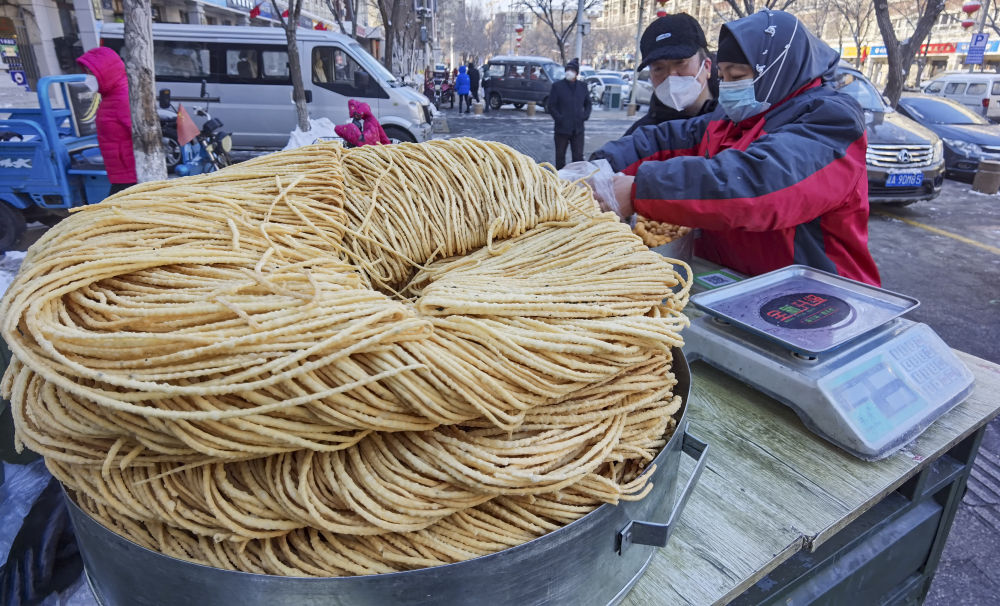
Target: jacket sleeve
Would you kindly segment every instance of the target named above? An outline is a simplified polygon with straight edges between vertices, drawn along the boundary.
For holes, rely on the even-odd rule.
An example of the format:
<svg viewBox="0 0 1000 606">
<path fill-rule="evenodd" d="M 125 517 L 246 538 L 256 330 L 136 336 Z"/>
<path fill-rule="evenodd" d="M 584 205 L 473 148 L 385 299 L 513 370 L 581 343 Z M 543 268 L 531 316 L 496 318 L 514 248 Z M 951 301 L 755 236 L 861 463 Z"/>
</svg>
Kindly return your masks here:
<svg viewBox="0 0 1000 606">
<path fill-rule="evenodd" d="M 750 144 L 746 151 L 727 149 L 710 158 L 695 156 L 643 163 L 635 172 L 633 191 L 636 211 L 652 219 L 715 230 L 743 229 L 749 231 L 765 231 L 793 227 L 812 220 L 838 206 L 866 175 L 866 141 L 863 115 L 855 100 L 836 95 L 818 99 L 805 107 L 796 119 L 765 134 Z"/>
<path fill-rule="evenodd" d="M 632 134 L 606 144 L 592 154 L 591 159 L 607 159 L 615 171 L 633 175 L 641 163 L 666 159 L 695 153 L 708 125 L 709 115 L 683 120 L 673 120 L 654 125 L 637 128 Z"/>
<path fill-rule="evenodd" d="M 561 105 L 561 95 L 559 90 L 556 86 L 550 92 L 549 104 L 547 108 L 548 112 L 557 124 L 560 121 L 562 116 Z"/>
<path fill-rule="evenodd" d="M 590 119 L 592 108 L 592 102 L 590 97 L 589 90 L 584 90 L 584 116 L 583 120 L 586 121 Z"/>
</svg>

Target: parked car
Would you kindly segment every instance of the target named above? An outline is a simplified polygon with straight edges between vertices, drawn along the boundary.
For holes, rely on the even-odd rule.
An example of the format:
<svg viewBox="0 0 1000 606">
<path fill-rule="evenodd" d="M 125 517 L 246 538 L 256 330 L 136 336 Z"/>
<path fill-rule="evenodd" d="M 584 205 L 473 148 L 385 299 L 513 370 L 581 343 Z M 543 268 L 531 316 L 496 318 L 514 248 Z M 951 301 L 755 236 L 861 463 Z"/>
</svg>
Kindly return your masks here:
<svg viewBox="0 0 1000 606">
<path fill-rule="evenodd" d="M 580 67 L 580 70 L 578 76 L 584 79 L 596 75 L 596 70 L 590 65 L 585 64 Z"/>
<path fill-rule="evenodd" d="M 864 109 L 868 142 L 866 158 L 867 162 L 870 202 L 904 204 L 933 199 L 940 194 L 945 170 L 943 143 L 934 132 L 895 111 L 862 73 L 842 62 L 837 71 L 834 85 L 840 92 L 851 95 Z"/>
<path fill-rule="evenodd" d="M 898 105 L 899 112 L 935 132 L 944 142 L 944 154 L 947 176 L 957 179 L 972 182 L 981 160 L 1000 160 L 1000 125 L 992 124 L 979 114 L 956 102 L 946 98 L 917 94 L 904 94 Z"/>
<path fill-rule="evenodd" d="M 483 77 L 488 79 L 489 95 L 487 99 L 492 109 L 499 109 L 503 104 L 513 103 L 514 107 L 520 109 L 527 103 L 534 102 L 539 105 L 542 111 L 546 111 L 549 93 L 553 82 L 563 78 L 564 68 L 552 60 L 544 57 L 520 56 L 501 56 L 490 59 L 483 72 Z"/>
<path fill-rule="evenodd" d="M 232 130 L 233 147 L 240 149 L 281 149 L 288 141 L 289 135 L 296 127 L 296 111 L 291 103 L 292 83 L 289 69 L 287 39 L 281 28 L 176 24 L 155 24 L 152 29 L 155 89 L 168 88 L 174 97 L 198 97 L 202 80 L 207 82 L 207 95 L 220 98 L 213 105 L 212 114 Z M 409 142 L 425 141 L 431 134 L 429 99 L 399 81 L 351 37 L 326 31 L 304 30 L 297 34 L 301 71 L 311 115 L 327 117 L 336 124 L 349 122 L 348 99 L 356 99 L 368 103 L 390 138 Z M 105 23 L 100 32 L 103 45 L 121 53 L 123 45 L 123 23 Z"/>
<path fill-rule="evenodd" d="M 627 100 L 630 93 L 630 85 L 617 75 L 598 74 L 594 76 L 588 77 L 585 81 L 591 92 L 592 99 L 599 100 L 603 100 L 604 91 L 609 86 L 619 86 L 623 101 Z"/>
<path fill-rule="evenodd" d="M 632 85 L 636 90 L 636 103 L 640 105 L 650 105 L 654 90 L 649 78 L 649 73 L 648 69 L 644 69 L 637 74 L 636 81 Z"/>
<path fill-rule="evenodd" d="M 940 96 L 951 99 L 988 118 L 995 121 L 1000 120 L 1000 74 L 957 72 L 943 75 L 930 81 L 923 86 L 923 93 Z"/>
</svg>

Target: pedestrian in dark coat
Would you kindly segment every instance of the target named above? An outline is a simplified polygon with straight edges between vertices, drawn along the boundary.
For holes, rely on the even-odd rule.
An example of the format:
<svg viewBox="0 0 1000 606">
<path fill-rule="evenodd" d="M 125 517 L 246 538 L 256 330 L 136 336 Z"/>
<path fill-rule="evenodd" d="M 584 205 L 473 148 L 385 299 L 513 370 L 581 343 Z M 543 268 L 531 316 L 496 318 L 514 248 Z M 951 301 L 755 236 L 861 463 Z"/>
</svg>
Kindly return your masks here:
<svg viewBox="0 0 1000 606">
<path fill-rule="evenodd" d="M 107 47 L 98 47 L 88 51 L 76 60 L 96 78 L 101 99 L 96 116 L 96 124 L 98 143 L 112 189 L 110 193 L 115 193 L 135 184 L 137 180 L 132 138 L 128 83 L 124 63 L 115 51 Z"/>
<path fill-rule="evenodd" d="M 469 113 L 471 109 L 470 92 L 470 78 L 467 73 L 467 67 L 463 65 L 459 67 L 459 72 L 455 79 L 455 91 L 459 96 L 459 113 L 462 113 L 463 101 L 466 108 L 465 113 Z"/>
<path fill-rule="evenodd" d="M 591 102 L 587 85 L 577 80 L 579 72 L 579 61 L 575 58 L 566 65 L 565 78 L 552 84 L 548 102 L 548 110 L 554 121 L 554 135 L 556 156 L 555 167 L 560 170 L 565 164 L 565 153 L 568 145 L 571 150 L 572 162 L 582 161 L 585 136 L 584 123 L 591 115 Z"/>
<path fill-rule="evenodd" d="M 470 91 L 473 98 L 478 103 L 480 100 L 478 92 L 480 83 L 480 72 L 471 61 L 468 65 L 468 72 L 470 80 Z"/>
<path fill-rule="evenodd" d="M 869 216 L 865 120 L 862 108 L 853 98 L 830 87 L 840 55 L 810 32 L 793 14 L 770 9 L 723 25 L 719 37 L 719 108 L 708 115 L 639 128 L 633 134 L 603 146 L 593 157 L 608 159 L 614 170 L 626 173 L 614 178 L 616 203 L 625 215 L 634 210 L 649 219 L 703 229 L 695 251 L 698 256 L 753 276 L 793 264 L 802 264 L 878 286 L 879 272 L 867 246 Z"/>
</svg>

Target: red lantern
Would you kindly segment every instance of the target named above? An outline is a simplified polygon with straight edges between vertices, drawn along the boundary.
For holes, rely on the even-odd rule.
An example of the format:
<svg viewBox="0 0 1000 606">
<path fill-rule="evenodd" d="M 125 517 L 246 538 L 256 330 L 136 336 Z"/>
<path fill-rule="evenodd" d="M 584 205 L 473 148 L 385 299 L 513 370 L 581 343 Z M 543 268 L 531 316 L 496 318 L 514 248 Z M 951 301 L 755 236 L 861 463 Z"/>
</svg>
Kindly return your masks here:
<svg viewBox="0 0 1000 606">
<path fill-rule="evenodd" d="M 981 3 L 977 0 L 971 0 L 964 3 L 962 7 L 962 11 L 970 15 L 978 11 L 981 7 Z"/>
<path fill-rule="evenodd" d="M 974 26 L 975 25 L 975 21 L 971 19 L 966 19 L 961 22 L 961 24 L 964 29 L 968 29 Z"/>
<path fill-rule="evenodd" d="M 517 36 L 516 39 L 516 40 L 519 44 L 522 40 L 524 38 L 521 36 Z"/>
<path fill-rule="evenodd" d="M 521 25 L 519 25 L 515 27 L 515 32 L 517 32 L 519 34 L 523 32 L 524 31 L 524 27 Z"/>
<path fill-rule="evenodd" d="M 658 18 L 667 16 L 667 12 L 664 10 L 662 9 L 657 11 L 656 15 Z"/>
</svg>

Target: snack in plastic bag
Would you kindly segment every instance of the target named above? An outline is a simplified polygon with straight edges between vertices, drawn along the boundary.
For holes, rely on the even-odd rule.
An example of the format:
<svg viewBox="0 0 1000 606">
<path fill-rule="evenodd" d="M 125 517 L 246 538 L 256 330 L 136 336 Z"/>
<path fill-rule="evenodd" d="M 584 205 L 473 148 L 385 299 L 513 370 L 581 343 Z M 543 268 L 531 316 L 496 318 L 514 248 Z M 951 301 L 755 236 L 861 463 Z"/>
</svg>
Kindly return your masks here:
<svg viewBox="0 0 1000 606">
<path fill-rule="evenodd" d="M 600 206 L 601 210 L 614 212 L 621 217 L 621 213 L 614 192 L 613 182 L 615 173 L 606 159 L 599 159 L 594 161 L 573 162 L 558 171 L 558 176 L 563 179 L 571 181 L 583 181 L 592 191 Z"/>
</svg>

